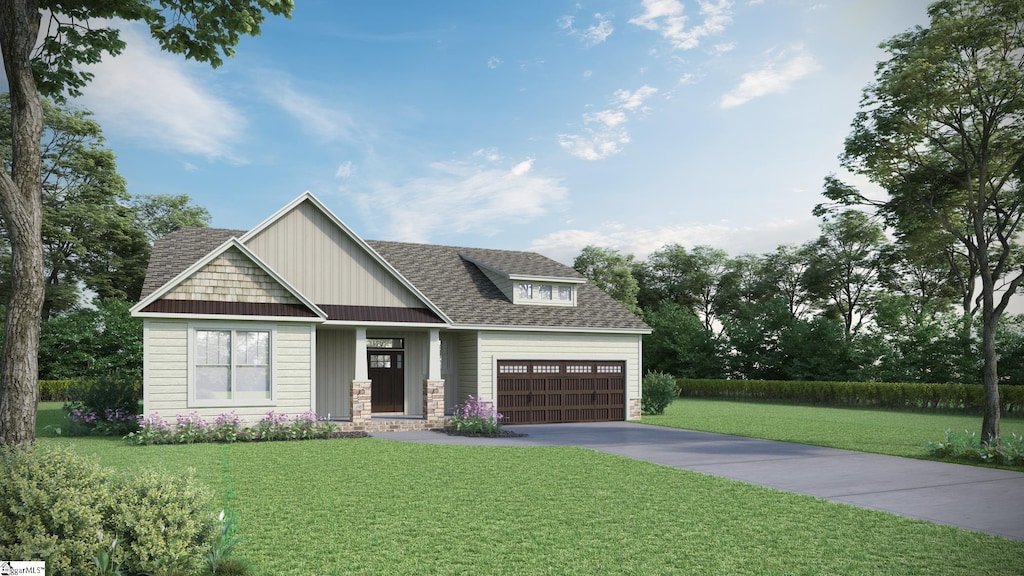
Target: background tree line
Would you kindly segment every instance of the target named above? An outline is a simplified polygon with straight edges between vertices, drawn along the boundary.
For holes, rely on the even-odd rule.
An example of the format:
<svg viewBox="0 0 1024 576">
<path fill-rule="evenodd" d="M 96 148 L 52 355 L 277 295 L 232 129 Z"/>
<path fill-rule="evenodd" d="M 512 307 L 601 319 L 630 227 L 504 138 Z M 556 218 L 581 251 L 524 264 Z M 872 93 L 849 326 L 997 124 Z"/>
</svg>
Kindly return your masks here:
<svg viewBox="0 0 1024 576">
<path fill-rule="evenodd" d="M 735 256 L 708 246 L 668 245 L 641 260 L 614 250 L 588 245 L 574 261 L 574 268 L 628 307 L 638 312 L 654 331 L 644 342 L 644 370 L 663 370 L 679 377 L 795 380 L 981 383 L 983 365 L 980 338 L 972 320 L 979 312 L 969 260 L 947 245 L 940 250 L 926 249 L 888 238 L 881 223 L 864 212 L 848 209 L 823 215 L 818 238 L 802 245 L 783 245 L 768 254 Z M 1000 352 L 1000 381 L 1004 384 L 1024 384 L 1024 316 L 1003 318 L 997 334 Z"/>
<path fill-rule="evenodd" d="M 44 129 L 40 150 L 42 159 L 42 236 L 45 292 L 40 329 L 39 378 L 48 379 L 96 377 L 116 371 L 140 377 L 142 361 L 141 322 L 130 317 L 129 307 L 140 298 L 153 240 L 184 226 L 207 226 L 211 216 L 205 208 L 193 205 L 187 195 L 131 195 L 123 179 L 117 172 L 115 153 L 105 147 L 101 128 L 86 111 L 42 100 Z M 0 93 L 0 150 L 6 169 L 11 170 L 10 95 Z M 0 302 L 9 301 L 12 287 L 11 248 L 5 232 L 0 243 Z"/>
</svg>

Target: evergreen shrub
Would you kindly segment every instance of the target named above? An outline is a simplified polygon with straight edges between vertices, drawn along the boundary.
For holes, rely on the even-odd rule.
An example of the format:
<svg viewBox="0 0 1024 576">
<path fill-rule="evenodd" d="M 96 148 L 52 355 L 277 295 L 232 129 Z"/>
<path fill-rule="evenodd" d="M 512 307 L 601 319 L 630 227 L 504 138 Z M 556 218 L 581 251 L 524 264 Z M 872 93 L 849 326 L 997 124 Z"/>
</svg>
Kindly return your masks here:
<svg viewBox="0 0 1024 576">
<path fill-rule="evenodd" d="M 676 396 L 676 380 L 672 375 L 662 372 L 649 372 L 642 380 L 642 390 L 641 409 L 644 414 L 657 415 L 663 414 L 665 409 L 669 406 Z"/>
</svg>

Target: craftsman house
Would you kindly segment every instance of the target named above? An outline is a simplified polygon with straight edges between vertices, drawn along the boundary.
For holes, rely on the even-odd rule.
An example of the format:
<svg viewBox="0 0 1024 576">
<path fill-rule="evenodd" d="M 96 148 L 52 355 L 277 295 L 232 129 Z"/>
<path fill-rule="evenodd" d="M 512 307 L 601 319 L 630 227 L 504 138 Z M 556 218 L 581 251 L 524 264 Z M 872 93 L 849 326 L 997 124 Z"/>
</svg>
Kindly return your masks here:
<svg viewBox="0 0 1024 576">
<path fill-rule="evenodd" d="M 305 193 L 250 231 L 201 228 L 180 229 L 159 240 L 154 246 L 141 300 L 131 311 L 144 320 L 144 411 L 169 416 L 194 412 L 209 418 L 231 411 L 252 422 L 269 412 L 296 414 L 311 411 L 353 429 L 439 428 L 446 412 L 472 395 L 495 403 L 508 424 L 636 419 L 640 417 L 641 339 L 651 328 L 572 269 L 536 253 L 362 240 L 310 193 Z"/>
</svg>

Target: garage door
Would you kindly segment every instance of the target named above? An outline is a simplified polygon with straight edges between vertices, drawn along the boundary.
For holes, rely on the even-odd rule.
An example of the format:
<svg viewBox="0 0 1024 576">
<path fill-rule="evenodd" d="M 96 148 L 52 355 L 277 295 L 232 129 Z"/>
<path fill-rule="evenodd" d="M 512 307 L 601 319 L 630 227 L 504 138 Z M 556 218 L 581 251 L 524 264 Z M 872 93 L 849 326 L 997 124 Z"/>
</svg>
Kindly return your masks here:
<svg viewBox="0 0 1024 576">
<path fill-rule="evenodd" d="M 497 367 L 498 411 L 503 415 L 505 424 L 525 424 L 625 420 L 625 362 L 607 361 L 527 361 L 499 360 Z"/>
</svg>

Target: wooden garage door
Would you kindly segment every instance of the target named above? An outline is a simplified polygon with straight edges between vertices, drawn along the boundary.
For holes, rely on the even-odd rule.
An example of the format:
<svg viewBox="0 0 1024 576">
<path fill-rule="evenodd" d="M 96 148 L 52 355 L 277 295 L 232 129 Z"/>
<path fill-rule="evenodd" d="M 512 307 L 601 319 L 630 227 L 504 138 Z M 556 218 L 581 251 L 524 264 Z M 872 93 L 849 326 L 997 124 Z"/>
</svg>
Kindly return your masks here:
<svg viewBox="0 0 1024 576">
<path fill-rule="evenodd" d="M 499 360 L 498 365 L 497 390 L 498 394 L 497 409 L 504 417 L 504 424 L 526 424 L 625 420 L 625 361 L 529 361 Z"/>
</svg>

